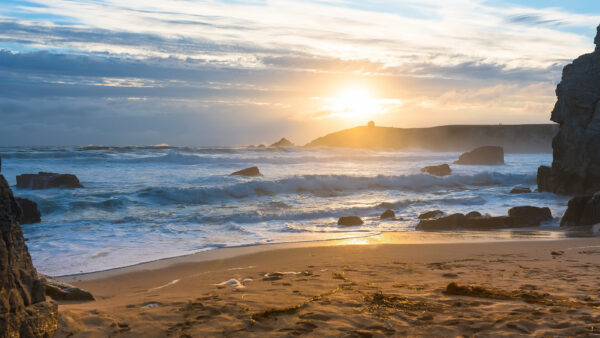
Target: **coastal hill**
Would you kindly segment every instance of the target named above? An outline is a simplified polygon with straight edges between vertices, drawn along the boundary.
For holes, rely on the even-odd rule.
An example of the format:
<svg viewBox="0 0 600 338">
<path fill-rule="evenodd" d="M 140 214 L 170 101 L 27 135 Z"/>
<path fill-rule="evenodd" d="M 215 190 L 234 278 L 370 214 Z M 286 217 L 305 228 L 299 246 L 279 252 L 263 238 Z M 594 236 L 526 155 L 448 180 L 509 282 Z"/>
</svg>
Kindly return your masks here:
<svg viewBox="0 0 600 338">
<path fill-rule="evenodd" d="M 552 139 L 558 130 L 558 126 L 554 124 L 529 124 L 527 125 L 453 125 L 424 128 L 402 128 L 367 126 L 361 126 L 332 133 L 314 140 L 306 145 L 308 147 L 323 146 L 353 148 L 380 149 L 395 149 L 418 148 L 433 151 L 464 151 L 485 145 L 495 145 L 502 146 L 509 153 L 521 153 L 552 152 Z"/>
</svg>

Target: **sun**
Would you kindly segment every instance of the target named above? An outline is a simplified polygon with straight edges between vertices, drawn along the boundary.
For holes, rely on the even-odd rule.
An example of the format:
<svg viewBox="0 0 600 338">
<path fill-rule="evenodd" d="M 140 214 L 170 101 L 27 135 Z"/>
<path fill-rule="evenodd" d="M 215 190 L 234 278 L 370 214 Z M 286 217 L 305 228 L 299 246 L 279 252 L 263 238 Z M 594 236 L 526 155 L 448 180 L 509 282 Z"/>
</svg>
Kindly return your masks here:
<svg viewBox="0 0 600 338">
<path fill-rule="evenodd" d="M 376 98 L 372 94 L 368 88 L 360 86 L 351 86 L 340 90 L 337 95 L 329 98 L 324 98 L 325 104 L 324 110 L 325 109 L 331 112 L 330 116 L 350 120 L 362 120 L 369 119 L 374 115 L 380 112 L 382 107 Z"/>
</svg>

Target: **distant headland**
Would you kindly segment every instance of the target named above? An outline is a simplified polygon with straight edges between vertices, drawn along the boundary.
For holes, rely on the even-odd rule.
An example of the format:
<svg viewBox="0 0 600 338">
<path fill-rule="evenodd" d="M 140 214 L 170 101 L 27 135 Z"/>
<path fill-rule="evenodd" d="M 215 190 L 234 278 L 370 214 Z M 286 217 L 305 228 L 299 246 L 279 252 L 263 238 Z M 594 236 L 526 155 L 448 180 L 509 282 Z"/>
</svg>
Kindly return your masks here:
<svg viewBox="0 0 600 338">
<path fill-rule="evenodd" d="M 310 147 L 323 146 L 353 148 L 378 149 L 399 149 L 418 148 L 433 151 L 465 151 L 479 146 L 488 145 L 502 146 L 507 153 L 552 153 L 552 139 L 558 131 L 558 125 L 554 124 L 495 125 L 451 125 L 426 128 L 409 128 L 377 127 L 371 122 L 366 126 L 361 126 L 332 133 L 314 140 L 305 146 Z"/>
</svg>

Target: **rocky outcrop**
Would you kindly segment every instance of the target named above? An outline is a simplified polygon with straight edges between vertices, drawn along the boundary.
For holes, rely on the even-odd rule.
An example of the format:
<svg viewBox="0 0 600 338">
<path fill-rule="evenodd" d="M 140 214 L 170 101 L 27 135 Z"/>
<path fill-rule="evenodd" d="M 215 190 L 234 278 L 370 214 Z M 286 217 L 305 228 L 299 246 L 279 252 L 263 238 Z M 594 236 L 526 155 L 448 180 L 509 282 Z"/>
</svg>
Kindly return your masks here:
<svg viewBox="0 0 600 338">
<path fill-rule="evenodd" d="M 338 219 L 337 225 L 348 226 L 356 226 L 361 225 L 364 223 L 360 217 L 354 216 L 343 216 Z"/>
<path fill-rule="evenodd" d="M 570 64 L 564 67 L 561 80 L 556 89 L 557 101 L 551 114 L 551 120 L 559 124 L 559 130 L 552 142 L 553 152 L 553 161 L 551 167 L 543 166 L 539 168 L 537 181 L 539 190 L 552 192 L 565 195 L 590 195 L 600 190 L 600 26 L 595 40 L 596 48 L 594 52 L 580 56 Z"/>
<path fill-rule="evenodd" d="M 69 174 L 63 174 L 44 172 L 40 172 L 37 174 L 24 174 L 16 176 L 17 183 L 17 187 L 28 189 L 39 189 L 62 188 L 83 188 L 79 180 L 75 175 Z"/>
<path fill-rule="evenodd" d="M 294 147 L 294 144 L 290 141 L 285 138 L 283 138 L 278 141 L 270 145 L 270 147 Z"/>
<path fill-rule="evenodd" d="M 0 337 L 52 337 L 57 328 L 58 320 L 57 304 L 46 300 L 43 286 L 32 263 L 19 223 L 20 209 L 5 178 L 0 174 L 0 229 L 2 236 L 0 236 Z"/>
<path fill-rule="evenodd" d="M 419 219 L 428 219 L 435 218 L 444 214 L 444 212 L 440 210 L 434 210 L 432 211 L 426 212 L 418 216 Z"/>
<path fill-rule="evenodd" d="M 251 177 L 258 176 L 262 176 L 262 174 L 260 172 L 258 167 L 254 166 L 254 167 L 247 168 L 239 171 L 233 172 L 235 173 L 230 174 L 230 176 L 247 176 Z"/>
<path fill-rule="evenodd" d="M 96 300 L 90 292 L 76 287 L 67 283 L 62 282 L 52 277 L 45 275 L 39 275 L 42 277 L 42 281 L 45 288 L 46 295 L 50 297 L 55 300 L 66 301 L 91 301 Z"/>
<path fill-rule="evenodd" d="M 545 221 L 551 220 L 552 216 L 548 208 L 542 208 L 527 206 L 510 208 L 507 216 L 483 216 L 478 212 L 471 212 L 466 215 L 459 213 L 432 219 L 422 219 L 417 225 L 416 230 L 433 231 L 456 230 L 492 230 L 506 228 L 513 228 L 538 226 Z"/>
<path fill-rule="evenodd" d="M 391 219 L 395 218 L 395 212 L 392 210 L 391 209 L 387 209 L 387 210 L 383 212 L 380 216 L 380 219 Z"/>
<path fill-rule="evenodd" d="M 435 176 L 446 176 L 451 174 L 451 169 L 449 165 L 447 164 L 441 164 L 443 165 L 432 166 L 428 166 L 421 169 L 421 171 Z"/>
<path fill-rule="evenodd" d="M 500 165 L 504 164 L 504 148 L 497 146 L 483 146 L 475 149 L 469 152 L 464 153 L 460 156 L 458 160 L 454 162 L 455 164 L 468 165 Z"/>
<path fill-rule="evenodd" d="M 568 207 L 561 220 L 561 226 L 586 226 L 600 223 L 600 192 L 598 192 L 593 195 L 587 196 L 580 196 L 570 199 L 568 203 Z"/>
<path fill-rule="evenodd" d="M 41 213 L 38 208 L 37 203 L 34 202 L 28 199 L 19 197 L 15 197 L 16 202 L 20 206 L 21 210 L 21 215 L 20 224 L 30 224 L 37 223 L 41 222 Z"/>
<path fill-rule="evenodd" d="M 514 187 L 510 192 L 510 194 L 523 194 L 530 193 L 532 192 L 530 188 L 529 187 L 525 187 L 517 186 L 519 187 Z"/>
</svg>

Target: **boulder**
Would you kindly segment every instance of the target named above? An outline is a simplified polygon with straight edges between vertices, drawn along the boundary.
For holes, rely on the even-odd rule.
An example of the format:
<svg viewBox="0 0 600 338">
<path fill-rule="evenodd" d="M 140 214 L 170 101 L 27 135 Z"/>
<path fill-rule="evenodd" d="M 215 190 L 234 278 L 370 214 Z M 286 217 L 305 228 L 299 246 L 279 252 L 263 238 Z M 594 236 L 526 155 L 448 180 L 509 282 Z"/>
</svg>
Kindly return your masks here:
<svg viewBox="0 0 600 338">
<path fill-rule="evenodd" d="M 543 166 L 538 169 L 537 183 L 539 191 L 546 191 L 564 195 L 590 195 L 600 190 L 600 25 L 595 41 L 596 47 L 594 52 L 580 56 L 570 64 L 564 67 L 561 80 L 556 89 L 557 101 L 551 114 L 551 120 L 559 124 L 559 129 L 552 142 L 553 152 L 553 161 L 551 167 Z"/>
<path fill-rule="evenodd" d="M 468 213 L 465 216 L 468 218 L 478 217 L 482 217 L 482 214 L 480 212 L 474 211 L 472 211 Z"/>
<path fill-rule="evenodd" d="M 520 206 L 516 206 L 518 207 L 513 207 L 508 210 L 508 216 L 514 219 L 514 224 L 521 226 L 539 226 L 543 222 L 552 220 L 552 215 L 550 209 L 546 207 Z"/>
<path fill-rule="evenodd" d="M 45 288 L 46 295 L 55 300 L 64 301 L 94 301 L 95 299 L 91 293 L 85 290 L 76 287 L 67 283 L 62 282 L 52 277 L 45 275 L 40 275 Z"/>
<path fill-rule="evenodd" d="M 421 219 L 421 220 L 416 227 L 416 230 L 424 230 L 429 231 L 434 230 L 448 230 L 457 229 L 461 228 L 464 224 L 466 219 L 466 215 L 459 213 L 432 219 L 430 218 L 425 219 Z"/>
<path fill-rule="evenodd" d="M 421 171 L 436 176 L 446 176 L 451 174 L 451 169 L 449 165 L 447 164 L 441 164 L 443 165 L 432 166 L 428 166 L 421 169 Z"/>
<path fill-rule="evenodd" d="M 497 146 L 483 146 L 462 154 L 457 161 L 453 162 L 456 164 L 467 165 L 500 165 L 504 164 L 504 148 Z"/>
<path fill-rule="evenodd" d="M 79 180 L 75 175 L 69 174 L 63 174 L 44 172 L 40 172 L 37 174 L 24 174 L 16 176 L 17 183 L 17 187 L 21 188 L 32 189 L 66 188 L 83 188 Z"/>
<path fill-rule="evenodd" d="M 532 192 L 530 188 L 529 187 L 525 187 L 517 186 L 519 187 L 514 187 L 510 192 L 510 194 L 519 194 L 530 193 Z"/>
<path fill-rule="evenodd" d="M 389 209 L 385 210 L 380 216 L 381 219 L 386 219 L 395 218 L 395 212 L 393 210 Z"/>
<path fill-rule="evenodd" d="M 600 223 L 600 192 L 598 192 L 593 195 L 587 196 L 581 196 L 575 197 L 569 200 L 567 209 L 563 215 L 561 222 L 561 226 L 588 226 Z"/>
<path fill-rule="evenodd" d="M 258 176 L 262 176 L 262 174 L 260 172 L 258 167 L 254 166 L 254 167 L 247 168 L 239 171 L 233 172 L 235 173 L 230 174 L 230 176 L 251 176 L 249 177 Z"/>
<path fill-rule="evenodd" d="M 270 145 L 270 147 L 294 147 L 295 145 L 290 141 L 285 138 L 283 138 L 278 141 Z"/>
<path fill-rule="evenodd" d="M 0 337 L 52 337 L 57 329 L 58 321 L 58 311 L 56 303 L 46 300 L 42 283 L 32 263 L 19 223 L 21 216 L 21 211 L 5 178 L 0 174 L 0 316 Z"/>
<path fill-rule="evenodd" d="M 41 222 L 41 213 L 38 208 L 37 203 L 34 202 L 28 199 L 19 197 L 15 197 L 16 202 L 20 206 L 21 210 L 21 215 L 20 224 L 30 224 L 37 223 Z"/>
<path fill-rule="evenodd" d="M 444 213 L 443 211 L 439 210 L 435 210 L 427 212 L 426 212 L 418 216 L 419 219 L 429 219 L 438 217 L 443 215 Z"/>
<path fill-rule="evenodd" d="M 356 226 L 361 225 L 364 223 L 361 219 L 360 217 L 354 216 L 343 216 L 338 219 L 337 225 L 348 226 Z"/>
</svg>

